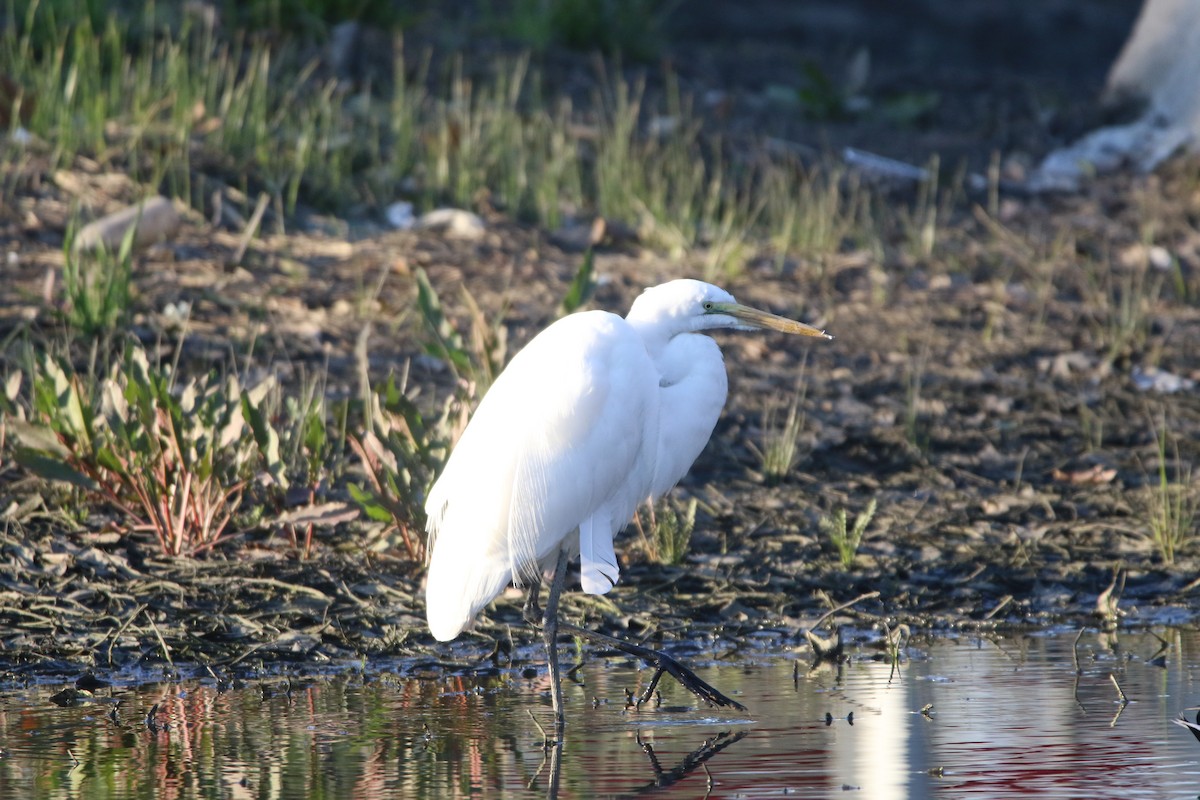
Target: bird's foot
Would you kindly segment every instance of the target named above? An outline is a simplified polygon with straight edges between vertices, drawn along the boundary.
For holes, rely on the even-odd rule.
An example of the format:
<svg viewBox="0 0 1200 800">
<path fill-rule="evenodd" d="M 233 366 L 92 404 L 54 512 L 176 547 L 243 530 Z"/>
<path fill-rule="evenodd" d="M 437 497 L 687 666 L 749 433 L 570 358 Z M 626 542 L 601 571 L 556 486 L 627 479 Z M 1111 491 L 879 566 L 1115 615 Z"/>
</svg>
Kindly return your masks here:
<svg viewBox="0 0 1200 800">
<path fill-rule="evenodd" d="M 639 708 L 654 698 L 657 685 L 663 674 L 670 674 L 685 688 L 701 700 L 712 706 L 733 708 L 746 711 L 743 705 L 725 695 L 702 679 L 676 659 L 660 651 L 634 644 L 603 634 L 573 625 L 560 624 L 561 631 L 593 640 L 635 657 L 655 669 L 654 675 L 644 692 L 640 695 L 635 704 Z"/>
</svg>

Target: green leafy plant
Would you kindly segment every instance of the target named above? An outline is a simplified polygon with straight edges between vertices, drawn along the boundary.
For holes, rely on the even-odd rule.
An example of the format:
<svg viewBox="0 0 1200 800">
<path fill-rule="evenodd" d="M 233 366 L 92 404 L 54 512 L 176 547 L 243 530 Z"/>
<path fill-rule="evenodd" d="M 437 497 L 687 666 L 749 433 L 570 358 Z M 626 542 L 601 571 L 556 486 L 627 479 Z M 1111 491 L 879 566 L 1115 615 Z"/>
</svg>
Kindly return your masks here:
<svg viewBox="0 0 1200 800">
<path fill-rule="evenodd" d="M 431 337 L 425 346 L 428 353 L 446 362 L 465 386 L 461 387 L 469 396 L 482 396 L 504 367 L 506 352 L 506 330 L 502 324 L 502 313 L 493 322 L 489 322 L 472 296 L 464 288 L 462 296 L 471 318 L 469 337 L 465 339 L 446 314 L 439 296 L 423 270 L 418 268 L 416 275 L 418 290 L 418 307 Z"/>
<path fill-rule="evenodd" d="M 321 380 L 309 380 L 303 384 L 299 393 L 287 395 L 283 400 L 284 422 L 280 427 L 280 454 L 289 474 L 307 486 L 314 487 L 328 477 L 331 471 L 336 473 L 344 455 L 346 430 L 349 413 L 349 403 L 343 402 L 330 405 L 325 394 L 325 381 Z"/>
<path fill-rule="evenodd" d="M 459 401 L 452 396 L 438 419 L 428 422 L 406 392 L 407 378 L 406 372 L 398 383 L 392 375 L 380 391 L 373 396 L 372 428 L 364 431 L 360 437 L 348 436 L 347 441 L 366 469 L 369 487 L 365 488 L 349 483 L 348 488 L 352 498 L 369 518 L 386 524 L 397 533 L 408 556 L 415 561 L 423 561 L 425 556 L 425 527 L 424 500 L 448 456 L 451 440 L 452 422 Z"/>
<path fill-rule="evenodd" d="M 244 411 L 254 412 L 266 387 L 244 392 L 235 378 L 220 379 L 215 373 L 176 387 L 170 370 L 151 365 L 140 345 L 130 343 L 107 377 L 91 382 L 46 353 L 29 356 L 28 371 L 32 388 L 31 420 L 10 423 L 17 442 L 16 460 L 32 472 L 50 480 L 63 481 L 111 503 L 130 519 L 125 531 L 151 530 L 165 555 L 190 555 L 213 547 L 225 538 L 246 486 L 264 459 L 255 438 L 244 436 Z"/>
<path fill-rule="evenodd" d="M 809 61 L 801 66 L 805 84 L 795 92 L 796 99 L 800 102 L 811 117 L 817 120 L 826 121 L 842 119 L 848 115 L 847 103 L 848 93 L 817 63 Z"/>
<path fill-rule="evenodd" d="M 465 338 L 447 315 L 438 294 L 422 269 L 417 269 L 418 307 L 430 336 L 425 351 L 447 363 L 458 379 L 455 389 L 435 418 L 426 418 L 409 394 L 407 369 L 398 382 L 393 375 L 378 392 L 372 392 L 366 382 L 365 350 L 359 354 L 363 401 L 367 408 L 368 425 L 360 437 L 348 436 L 346 441 L 365 466 L 370 487 L 349 486 L 352 497 L 369 518 L 386 523 L 397 533 L 406 552 L 413 560 L 424 560 L 424 499 L 448 456 L 449 450 L 464 428 L 475 400 L 485 392 L 505 365 L 506 331 L 499 319 L 491 323 L 465 288 L 461 296 L 470 316 L 470 333 Z"/>
<path fill-rule="evenodd" d="M 579 267 L 575 274 L 571 283 L 559 306 L 559 315 L 564 316 L 574 312 L 583 306 L 590 298 L 596 288 L 596 280 L 594 274 L 594 249 L 590 246 L 586 251 Z"/>
<path fill-rule="evenodd" d="M 846 570 L 852 566 L 863 536 L 875 513 L 877 504 L 875 499 L 871 499 L 866 507 L 856 518 L 852 527 L 848 527 L 847 513 L 844 508 L 839 508 L 832 517 L 823 517 L 820 521 L 820 528 L 828 535 L 838 554 L 840 562 Z"/>
</svg>

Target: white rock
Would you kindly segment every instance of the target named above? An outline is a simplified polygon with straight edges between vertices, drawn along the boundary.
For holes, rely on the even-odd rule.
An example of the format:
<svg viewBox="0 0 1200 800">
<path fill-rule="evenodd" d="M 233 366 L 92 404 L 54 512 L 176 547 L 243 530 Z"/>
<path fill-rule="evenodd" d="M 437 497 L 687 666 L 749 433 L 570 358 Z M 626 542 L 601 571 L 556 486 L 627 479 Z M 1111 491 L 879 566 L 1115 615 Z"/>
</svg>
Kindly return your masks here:
<svg viewBox="0 0 1200 800">
<path fill-rule="evenodd" d="M 1165 271 L 1171 268 L 1173 260 L 1169 251 L 1164 247 L 1156 245 L 1149 248 L 1148 254 L 1148 258 L 1150 265 L 1159 270 Z"/>
<path fill-rule="evenodd" d="M 454 238 L 470 240 L 481 238 L 485 232 L 486 226 L 482 218 L 476 214 L 461 209 L 447 208 L 441 208 L 423 214 L 416 221 L 413 227 L 417 229 L 441 230 L 447 238 Z"/>
<path fill-rule="evenodd" d="M 1163 394 L 1172 394 L 1182 391 L 1190 391 L 1196 388 L 1196 381 L 1183 377 L 1155 367 L 1150 367 L 1145 369 L 1135 368 L 1132 372 L 1132 378 L 1135 386 L 1142 391 L 1151 391 Z"/>
<path fill-rule="evenodd" d="M 142 204 L 131 206 L 96 220 L 83 227 L 76 235 L 73 247 L 77 251 L 104 249 L 115 252 L 119 249 L 129 229 L 136 225 L 133 244 L 135 250 L 170 239 L 179 228 L 181 217 L 171 201 L 165 197 L 157 196 L 145 200 Z"/>
<path fill-rule="evenodd" d="M 388 223 L 393 227 L 400 230 L 407 230 L 412 229 L 416 221 L 413 204 L 405 201 L 398 201 L 389 205 L 385 210 L 385 217 Z"/>
</svg>

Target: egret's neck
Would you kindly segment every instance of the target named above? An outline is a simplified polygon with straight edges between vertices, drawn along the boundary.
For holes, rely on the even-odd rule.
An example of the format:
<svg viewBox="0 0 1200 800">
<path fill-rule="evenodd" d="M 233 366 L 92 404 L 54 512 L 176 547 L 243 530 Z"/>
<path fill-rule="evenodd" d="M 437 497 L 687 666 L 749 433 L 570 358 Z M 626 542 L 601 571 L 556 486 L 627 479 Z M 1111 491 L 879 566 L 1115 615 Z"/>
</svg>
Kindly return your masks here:
<svg viewBox="0 0 1200 800">
<path fill-rule="evenodd" d="M 663 325 L 660 321 L 648 321 L 639 319 L 632 313 L 627 319 L 628 323 L 638 332 L 652 360 L 658 363 L 673 338 L 679 335 L 689 333 Z"/>
</svg>

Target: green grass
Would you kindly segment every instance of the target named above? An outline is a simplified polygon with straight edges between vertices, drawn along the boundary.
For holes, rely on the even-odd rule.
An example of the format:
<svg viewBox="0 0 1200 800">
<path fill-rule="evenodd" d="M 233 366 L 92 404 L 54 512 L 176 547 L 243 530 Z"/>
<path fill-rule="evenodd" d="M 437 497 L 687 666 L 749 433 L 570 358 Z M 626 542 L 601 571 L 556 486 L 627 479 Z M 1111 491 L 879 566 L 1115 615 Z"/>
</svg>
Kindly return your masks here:
<svg viewBox="0 0 1200 800">
<path fill-rule="evenodd" d="M 1171 438 L 1164 420 L 1153 427 L 1157 451 L 1158 470 L 1156 482 L 1151 486 L 1148 498 L 1144 501 L 1144 512 L 1151 539 L 1164 563 L 1174 564 L 1179 553 L 1194 541 L 1197 531 L 1197 523 L 1200 518 L 1200 490 L 1193 484 L 1191 468 L 1180 460 L 1178 443 Z M 1173 480 L 1168 467 L 1169 461 L 1178 465 Z"/>
<path fill-rule="evenodd" d="M 598 214 L 636 227 L 645 243 L 689 262 L 709 280 L 736 274 L 755 253 L 770 251 L 781 265 L 789 255 L 813 261 L 848 247 L 879 248 L 871 195 L 845 176 L 800 166 L 787 154 L 750 160 L 727 148 L 668 71 L 651 101 L 645 80 L 626 81 L 618 70 L 598 67 L 598 88 L 583 107 L 549 90 L 527 56 L 494 58 L 480 65 L 459 56 L 442 78 L 432 74 L 430 55 L 408 54 L 398 45 L 391 82 L 352 87 L 320 75 L 319 63 L 297 43 L 215 31 L 203 18 L 175 17 L 151 3 L 135 18 L 86 11 L 84 1 L 56 0 L 53 15 L 31 2 L 25 22 L 12 18 L 0 33 L 0 70 L 24 86 L 37 105 L 29 126 L 46 148 L 51 170 L 72 167 L 81 155 L 202 208 L 213 189 L 228 185 L 248 196 L 270 195 L 278 224 L 300 205 L 340 211 L 391 198 L 402 183 L 419 206 L 487 204 L 520 219 L 555 228 L 570 218 Z M 14 172 L 27 157 L 22 149 L 5 144 L 0 163 Z M 924 194 L 915 215 L 923 221 L 932 214 Z M 6 181 L 9 200 L 16 185 Z"/>
<path fill-rule="evenodd" d="M 86 337 L 113 334 L 127 316 L 132 296 L 132 249 L 137 225 L 131 225 L 124 236 L 117 252 L 112 253 L 102 246 L 95 253 L 74 248 L 74 232 L 69 230 L 64 240 L 63 286 L 65 306 L 63 314 L 68 325 L 78 333 Z"/>
<path fill-rule="evenodd" d="M 805 419 L 801 409 L 807 384 L 802 372 L 798 382 L 800 387 L 782 412 L 779 405 L 771 405 L 764 414 L 761 448 L 750 445 L 759 458 L 764 478 L 768 485 L 775 485 L 787 477 L 799 459 L 799 436 L 802 431 Z"/>
<path fill-rule="evenodd" d="M 649 524 L 650 530 L 648 537 L 643 530 L 643 545 L 650 559 L 663 565 L 677 565 L 682 564 L 689 552 L 689 547 L 694 526 L 698 502 L 694 497 L 685 504 L 676 503 L 664 496 L 652 507 Z"/>
<path fill-rule="evenodd" d="M 909 358 L 905 363 L 905 382 L 906 386 L 904 420 L 904 428 L 907 441 L 919 450 L 924 451 L 929 447 L 929 424 L 922 414 L 923 392 L 929 357 L 929 343 L 923 343 L 917 353 Z"/>
</svg>

